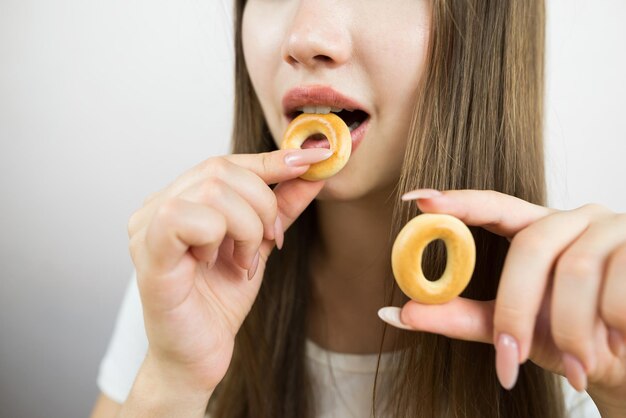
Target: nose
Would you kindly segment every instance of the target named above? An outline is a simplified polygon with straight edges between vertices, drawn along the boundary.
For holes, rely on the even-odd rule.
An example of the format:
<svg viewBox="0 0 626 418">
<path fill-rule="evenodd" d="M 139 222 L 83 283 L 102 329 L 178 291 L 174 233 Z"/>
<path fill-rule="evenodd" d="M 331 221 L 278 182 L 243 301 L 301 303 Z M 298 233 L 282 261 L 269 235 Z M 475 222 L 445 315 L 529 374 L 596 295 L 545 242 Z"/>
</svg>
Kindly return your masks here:
<svg viewBox="0 0 626 418">
<path fill-rule="evenodd" d="M 337 1 L 311 0 L 303 0 L 298 3 L 291 25 L 286 34 L 282 49 L 282 57 L 289 64 L 295 66 L 301 65 L 312 68 L 323 66 L 335 66 L 345 63 L 350 59 L 352 51 L 352 42 L 349 30 L 346 24 L 346 15 L 339 10 Z"/>
</svg>

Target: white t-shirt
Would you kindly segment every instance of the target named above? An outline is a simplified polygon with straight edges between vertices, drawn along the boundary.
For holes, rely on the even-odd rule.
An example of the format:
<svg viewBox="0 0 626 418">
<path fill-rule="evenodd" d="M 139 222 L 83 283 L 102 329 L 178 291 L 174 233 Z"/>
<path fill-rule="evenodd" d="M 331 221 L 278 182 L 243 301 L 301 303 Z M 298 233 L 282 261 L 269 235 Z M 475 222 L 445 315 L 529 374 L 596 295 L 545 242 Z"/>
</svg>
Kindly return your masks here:
<svg viewBox="0 0 626 418">
<path fill-rule="evenodd" d="M 370 416 L 372 393 L 378 354 L 360 355 L 338 353 L 325 350 L 308 339 L 306 347 L 307 362 L 318 404 L 318 418 L 362 418 Z M 144 359 L 148 344 L 144 328 L 140 297 L 136 283 L 136 277 L 133 277 L 126 292 L 107 351 L 100 365 L 97 383 L 100 390 L 110 398 L 119 403 L 123 403 L 128 395 L 138 370 Z M 588 393 L 578 393 L 569 384 L 566 379 L 561 379 L 569 418 L 588 418 L 601 417 Z M 389 362 L 391 353 L 383 354 L 379 370 L 379 379 L 377 396 L 385 397 L 385 379 L 392 378 Z"/>
</svg>

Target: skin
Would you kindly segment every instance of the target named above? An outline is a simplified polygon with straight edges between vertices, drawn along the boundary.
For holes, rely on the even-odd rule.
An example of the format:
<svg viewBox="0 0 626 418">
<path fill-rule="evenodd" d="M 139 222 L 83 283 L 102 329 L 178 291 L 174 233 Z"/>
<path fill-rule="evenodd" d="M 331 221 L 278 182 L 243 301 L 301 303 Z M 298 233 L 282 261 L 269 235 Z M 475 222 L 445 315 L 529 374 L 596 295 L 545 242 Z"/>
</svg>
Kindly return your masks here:
<svg viewBox="0 0 626 418">
<path fill-rule="evenodd" d="M 393 279 L 388 258 L 391 214 L 395 203 L 389 199 L 400 172 L 415 97 L 424 68 L 430 21 L 429 2 L 409 0 L 389 2 L 353 0 L 347 1 L 284 1 L 252 0 L 247 3 L 242 28 L 244 52 L 251 79 L 277 147 L 288 124 L 281 101 L 286 92 L 295 87 L 317 84 L 328 86 L 358 101 L 371 114 L 367 135 L 344 169 L 328 180 L 317 198 L 320 227 L 320 241 L 312 252 L 315 301 L 311 307 L 309 337 L 321 346 L 334 351 L 354 353 L 374 353 L 379 351 L 381 327 L 375 313 L 383 305 L 384 284 Z M 354 239 L 363 235 L 367 224 L 367 239 Z M 407 299 L 397 294 L 396 304 Z M 384 350 L 391 346 L 393 339 L 388 338 Z M 402 55 L 402 65 L 398 65 L 398 55 Z M 365 265 L 362 260 L 373 260 Z"/>
<path fill-rule="evenodd" d="M 243 20 L 243 41 L 247 65 L 271 132 L 278 141 L 287 125 L 280 102 L 287 89 L 309 83 L 328 85 L 366 105 L 371 117 L 369 132 L 343 171 L 325 182 L 309 182 L 297 179 L 313 162 L 322 160 L 318 150 L 285 150 L 262 154 L 214 157 L 192 168 L 161 191 L 149 197 L 129 221 L 130 250 L 137 272 L 150 348 L 127 401 L 121 407 L 101 396 L 92 417 L 176 414 L 201 417 L 214 389 L 230 365 L 234 338 L 257 295 L 268 255 L 282 242 L 282 233 L 316 197 L 320 216 L 320 243 L 312 249 L 314 298 L 308 335 L 319 345 L 338 352 L 377 353 L 382 324 L 375 314 L 382 305 L 381 288 L 391 276 L 387 239 L 392 205 L 387 198 L 399 173 L 413 102 L 423 68 L 428 32 L 428 3 L 420 1 L 331 0 L 250 0 Z M 626 335 L 626 313 L 619 301 L 626 297 L 626 218 L 596 205 L 562 213 L 489 191 L 448 191 L 441 197 L 417 201 L 423 211 L 454 214 L 469 225 L 478 225 L 508 237 L 512 242 L 497 299 L 486 303 L 459 299 L 442 306 L 423 306 L 409 300 L 402 309 L 400 326 L 475 341 L 492 342 L 503 332 L 518 341 L 520 362 L 528 358 L 551 371 L 563 374 L 562 353 L 570 353 L 584 365 L 591 394 L 607 417 L 626 412 L 626 361 L 607 340 L 608 328 Z M 300 166 L 289 166 L 284 159 L 288 154 L 300 157 Z M 548 273 L 552 264 L 557 266 L 554 278 Z M 396 307 L 407 301 L 400 294 Z M 267 184 L 280 183 L 273 191 Z M 586 263 L 577 262 L 582 254 Z"/>
<path fill-rule="evenodd" d="M 479 226 L 509 239 L 511 246 L 506 258 L 496 299 L 482 302 L 459 298 L 442 305 L 424 305 L 410 300 L 400 311 L 401 325 L 406 329 L 427 331 L 465 340 L 497 344 L 498 336 L 503 333 L 513 337 L 519 349 L 513 367 L 529 359 L 549 371 L 565 375 L 577 390 L 587 389 L 604 417 L 623 416 L 626 412 L 626 309 L 623 302 L 626 292 L 626 214 L 613 212 L 601 205 L 590 204 L 571 210 L 557 210 L 532 204 L 514 197 L 492 191 L 459 190 L 443 192 L 441 196 L 416 200 L 419 208 L 426 213 L 444 213 L 456 216 L 468 225 Z"/>
</svg>

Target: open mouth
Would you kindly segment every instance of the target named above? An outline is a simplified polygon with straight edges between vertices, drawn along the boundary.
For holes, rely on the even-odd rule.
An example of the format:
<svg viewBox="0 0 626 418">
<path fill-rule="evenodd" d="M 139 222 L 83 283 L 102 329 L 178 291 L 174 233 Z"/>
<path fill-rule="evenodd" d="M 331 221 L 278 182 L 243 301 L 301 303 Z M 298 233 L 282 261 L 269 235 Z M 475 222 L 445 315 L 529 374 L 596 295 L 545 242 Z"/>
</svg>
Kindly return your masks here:
<svg viewBox="0 0 626 418">
<path fill-rule="evenodd" d="M 365 112 L 359 109 L 351 110 L 321 106 L 301 107 L 289 115 L 289 120 L 291 121 L 301 114 L 304 113 L 327 114 L 332 112 L 341 118 L 348 127 L 351 133 L 354 131 L 369 118 L 369 115 Z M 330 144 L 326 137 L 322 134 L 317 134 L 311 136 L 304 141 L 301 147 L 302 149 L 311 148 L 325 148 L 330 149 Z"/>
<path fill-rule="evenodd" d="M 348 127 L 351 132 L 355 130 L 364 122 L 368 119 L 369 115 L 365 112 L 359 109 L 351 109 L 351 110 L 339 108 L 335 108 L 324 106 L 305 106 L 296 110 L 289 115 L 289 120 L 291 121 L 301 114 L 305 113 L 324 114 L 333 113 L 340 117 Z"/>
<path fill-rule="evenodd" d="M 301 114 L 327 114 L 332 112 L 342 119 L 349 129 L 351 136 L 353 152 L 364 138 L 369 123 L 370 115 L 366 110 L 365 106 L 358 101 L 328 86 L 322 85 L 306 85 L 293 88 L 287 91 L 282 100 L 282 106 L 288 123 Z M 313 135 L 304 141 L 301 148 L 321 147 L 330 148 L 328 140 L 322 135 Z"/>
</svg>

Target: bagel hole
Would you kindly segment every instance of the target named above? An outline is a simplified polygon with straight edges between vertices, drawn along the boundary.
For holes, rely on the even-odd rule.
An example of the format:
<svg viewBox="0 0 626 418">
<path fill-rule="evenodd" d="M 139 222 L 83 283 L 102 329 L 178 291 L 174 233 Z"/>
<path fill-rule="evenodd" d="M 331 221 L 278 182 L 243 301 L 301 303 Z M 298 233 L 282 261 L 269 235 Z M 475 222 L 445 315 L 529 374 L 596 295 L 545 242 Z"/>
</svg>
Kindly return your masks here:
<svg viewBox="0 0 626 418">
<path fill-rule="evenodd" d="M 326 136 L 320 133 L 309 136 L 303 143 L 302 143 L 301 149 L 314 148 L 323 148 L 330 149 L 330 144 Z"/>
<path fill-rule="evenodd" d="M 426 247 L 423 252 L 421 263 L 425 278 L 430 281 L 437 281 L 442 276 L 445 269 L 447 258 L 447 250 L 444 241 L 440 239 L 437 239 L 430 242 Z"/>
</svg>

